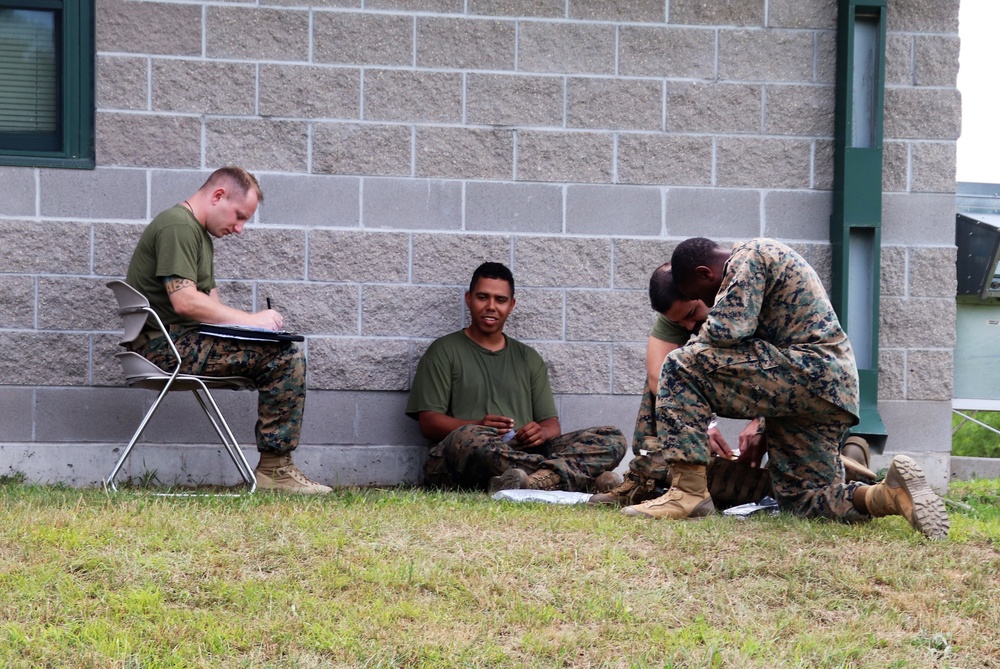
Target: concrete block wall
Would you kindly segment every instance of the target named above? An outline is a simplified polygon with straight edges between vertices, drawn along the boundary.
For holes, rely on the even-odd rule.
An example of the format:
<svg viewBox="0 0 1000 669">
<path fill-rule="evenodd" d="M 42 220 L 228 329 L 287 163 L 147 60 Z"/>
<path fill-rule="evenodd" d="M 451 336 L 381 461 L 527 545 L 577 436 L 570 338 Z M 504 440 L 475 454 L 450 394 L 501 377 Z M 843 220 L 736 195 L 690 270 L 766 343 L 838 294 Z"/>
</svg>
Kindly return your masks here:
<svg viewBox="0 0 1000 669">
<path fill-rule="evenodd" d="M 267 297 L 307 339 L 310 393 L 301 453 L 323 470 L 317 478 L 344 483 L 394 483 L 418 478 L 424 443 L 402 409 L 416 363 L 431 339 L 464 325 L 462 295 L 473 267 L 487 258 L 511 265 L 519 286 L 509 332 L 537 346 L 548 362 L 565 429 L 610 421 L 630 435 L 642 380 L 644 343 L 652 318 L 645 295 L 649 274 L 682 238 L 697 235 L 728 241 L 764 235 L 790 242 L 829 280 L 836 8 L 834 0 L 530 0 L 264 0 L 252 3 L 97 0 L 96 171 L 0 167 L 0 285 L 6 297 L 0 315 L 0 471 L 22 470 L 36 479 L 96 483 L 114 461 L 113 446 L 125 441 L 151 397 L 123 387 L 114 359 L 117 325 L 105 280 L 122 275 L 142 226 L 157 212 L 187 197 L 213 168 L 235 162 L 259 175 L 267 200 L 243 235 L 215 245 L 222 293 L 236 307 L 260 309 Z M 954 324 L 953 236 L 955 145 L 960 123 L 957 76 L 957 0 L 894 0 L 889 7 L 885 136 L 881 409 L 891 433 L 886 450 L 914 452 L 937 468 L 950 443 L 949 410 Z M 180 398 L 148 434 L 150 469 L 158 451 L 180 449 L 193 464 L 205 433 L 183 420 L 188 408 Z M 224 396 L 239 437 L 252 449 L 253 396 Z M 206 467 L 155 459 L 161 479 L 194 480 Z"/>
</svg>

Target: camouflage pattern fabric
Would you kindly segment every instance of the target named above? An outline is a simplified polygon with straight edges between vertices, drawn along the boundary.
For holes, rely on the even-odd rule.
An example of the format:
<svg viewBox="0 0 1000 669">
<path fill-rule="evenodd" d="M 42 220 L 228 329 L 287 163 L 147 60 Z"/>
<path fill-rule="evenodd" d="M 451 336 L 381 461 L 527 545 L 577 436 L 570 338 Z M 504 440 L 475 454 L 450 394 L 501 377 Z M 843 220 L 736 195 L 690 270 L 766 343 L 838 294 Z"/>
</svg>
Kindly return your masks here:
<svg viewBox="0 0 1000 669">
<path fill-rule="evenodd" d="M 656 424 L 666 461 L 709 464 L 709 444 L 705 428 L 713 412 L 724 417 L 749 419 L 764 415 L 772 487 L 781 508 L 805 517 L 826 517 L 852 522 L 864 518 L 853 508 L 853 493 L 859 484 L 845 484 L 839 448 L 850 427 L 856 424 L 859 400 L 857 371 L 851 346 L 814 270 L 788 246 L 769 240 L 757 240 L 737 245 L 726 266 L 719 297 L 695 340 L 667 355 L 661 374 L 655 407 Z"/>
<path fill-rule="evenodd" d="M 298 444 L 301 429 L 305 397 L 306 361 L 300 345 L 294 342 L 256 342 L 204 335 L 194 329 L 171 325 L 168 329 L 182 359 L 181 372 L 209 376 L 243 376 L 253 380 L 258 391 L 258 419 L 255 430 L 258 451 L 280 455 L 293 451 Z M 171 370 L 176 361 L 163 336 L 153 338 L 135 350 L 164 369 Z"/>
<path fill-rule="evenodd" d="M 494 428 L 477 425 L 466 425 L 456 429 L 430 449 L 425 466 L 424 485 L 447 488 L 456 487 L 483 490 L 488 488 L 490 477 L 499 475 L 508 469 L 519 468 L 530 474 L 544 468 L 557 472 L 563 482 L 559 489 L 571 491 L 589 491 L 596 476 L 613 468 L 622 458 L 626 449 L 626 441 L 621 431 L 612 426 L 595 427 L 563 434 L 548 441 L 540 448 L 522 450 L 516 439 L 504 442 L 500 431 Z"/>
<path fill-rule="evenodd" d="M 657 435 L 655 416 L 655 398 L 650 389 L 647 381 L 644 385 L 643 393 L 636 421 L 632 444 L 633 459 L 629 463 L 630 472 L 641 480 L 651 480 L 662 486 L 669 487 L 670 474 L 668 464 L 662 454 L 662 443 Z M 640 451 L 646 451 L 645 455 Z"/>
</svg>

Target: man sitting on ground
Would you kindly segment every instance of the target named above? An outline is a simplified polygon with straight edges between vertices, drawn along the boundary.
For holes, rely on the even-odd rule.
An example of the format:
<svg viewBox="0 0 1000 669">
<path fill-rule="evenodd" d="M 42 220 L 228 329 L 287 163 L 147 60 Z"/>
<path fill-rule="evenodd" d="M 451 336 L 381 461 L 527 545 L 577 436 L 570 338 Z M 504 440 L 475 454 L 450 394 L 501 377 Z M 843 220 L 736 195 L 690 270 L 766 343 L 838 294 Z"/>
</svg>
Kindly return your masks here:
<svg viewBox="0 0 1000 669">
<path fill-rule="evenodd" d="M 331 488 L 308 480 L 292 462 L 291 453 L 298 444 L 305 398 L 305 356 L 297 342 L 246 341 L 203 334 L 198 331 L 201 323 L 241 325 L 280 331 L 284 323 L 282 315 L 272 308 L 252 313 L 223 305 L 215 284 L 213 237 L 221 238 L 232 233 L 240 234 L 264 196 L 255 177 L 240 167 L 225 167 L 213 172 L 199 190 L 186 200 L 159 214 L 145 229 L 134 252 L 127 273 L 127 284 L 144 294 L 163 323 L 182 358 L 181 372 L 211 376 L 237 375 L 252 378 L 258 391 L 258 418 L 255 431 L 260 460 L 255 472 L 258 489 L 310 494 L 331 492 Z M 164 337 L 147 323 L 147 329 L 133 342 L 132 349 L 162 367 L 173 366 L 174 359 Z"/>
<path fill-rule="evenodd" d="M 431 447 L 425 467 L 425 485 L 497 490 L 520 489 L 587 491 L 612 489 L 623 479 L 611 471 L 624 455 L 626 443 L 621 431 L 611 425 L 562 434 L 545 363 L 536 350 L 504 334 L 504 325 L 515 305 L 513 276 L 506 266 L 488 261 L 475 269 L 465 300 L 470 316 L 469 327 L 435 340 L 420 360 L 405 413 L 418 421 L 422 435 L 438 443 Z"/>
<path fill-rule="evenodd" d="M 904 455 L 894 456 L 884 481 L 871 487 L 857 482 L 845 483 L 838 450 L 850 427 L 858 423 L 859 402 L 858 375 L 852 347 L 814 269 L 790 247 L 770 239 L 755 239 L 726 249 L 703 237 L 683 241 L 674 251 L 671 267 L 676 286 L 685 297 L 714 304 L 695 340 L 667 355 L 661 374 L 656 402 L 656 426 L 673 475 L 673 485 L 661 503 L 667 511 L 660 516 L 675 519 L 708 515 L 714 507 L 706 485 L 706 472 L 711 446 L 704 429 L 713 411 L 721 416 L 751 418 L 758 415 L 766 417 L 766 445 L 773 488 L 780 507 L 802 517 L 823 517 L 849 522 L 899 514 L 927 538 L 946 538 L 950 523 L 942 500 L 932 491 L 916 461 Z M 764 452 L 751 455 L 758 463 Z"/>
</svg>

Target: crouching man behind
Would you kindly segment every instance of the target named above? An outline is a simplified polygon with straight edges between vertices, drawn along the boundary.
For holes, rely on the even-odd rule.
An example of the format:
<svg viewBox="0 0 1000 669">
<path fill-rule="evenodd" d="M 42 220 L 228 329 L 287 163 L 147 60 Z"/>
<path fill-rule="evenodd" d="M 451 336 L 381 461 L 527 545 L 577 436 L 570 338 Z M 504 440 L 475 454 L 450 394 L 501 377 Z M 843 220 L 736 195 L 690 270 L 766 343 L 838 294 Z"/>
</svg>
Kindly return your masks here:
<svg viewBox="0 0 1000 669">
<path fill-rule="evenodd" d="M 513 275 L 505 265 L 488 261 L 475 270 L 465 299 L 470 315 L 469 327 L 434 340 L 419 363 L 406 409 L 407 416 L 418 420 L 422 435 L 438 443 L 431 447 L 425 466 L 425 485 L 495 490 L 528 489 L 602 492 L 618 485 L 622 478 L 611 471 L 624 455 L 627 441 L 618 429 L 609 425 L 562 434 L 545 363 L 536 350 L 504 334 L 504 325 L 515 305 Z"/>
</svg>

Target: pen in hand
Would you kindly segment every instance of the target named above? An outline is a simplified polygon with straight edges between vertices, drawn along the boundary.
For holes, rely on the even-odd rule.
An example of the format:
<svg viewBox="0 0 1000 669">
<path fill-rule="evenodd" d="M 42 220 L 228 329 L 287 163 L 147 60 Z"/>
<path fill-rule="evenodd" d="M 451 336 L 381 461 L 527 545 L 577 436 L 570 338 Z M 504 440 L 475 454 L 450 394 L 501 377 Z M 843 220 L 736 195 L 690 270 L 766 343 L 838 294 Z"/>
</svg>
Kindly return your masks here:
<svg viewBox="0 0 1000 669">
<path fill-rule="evenodd" d="M 270 297 L 266 297 L 266 305 L 268 310 L 272 309 L 272 307 Z"/>
</svg>

